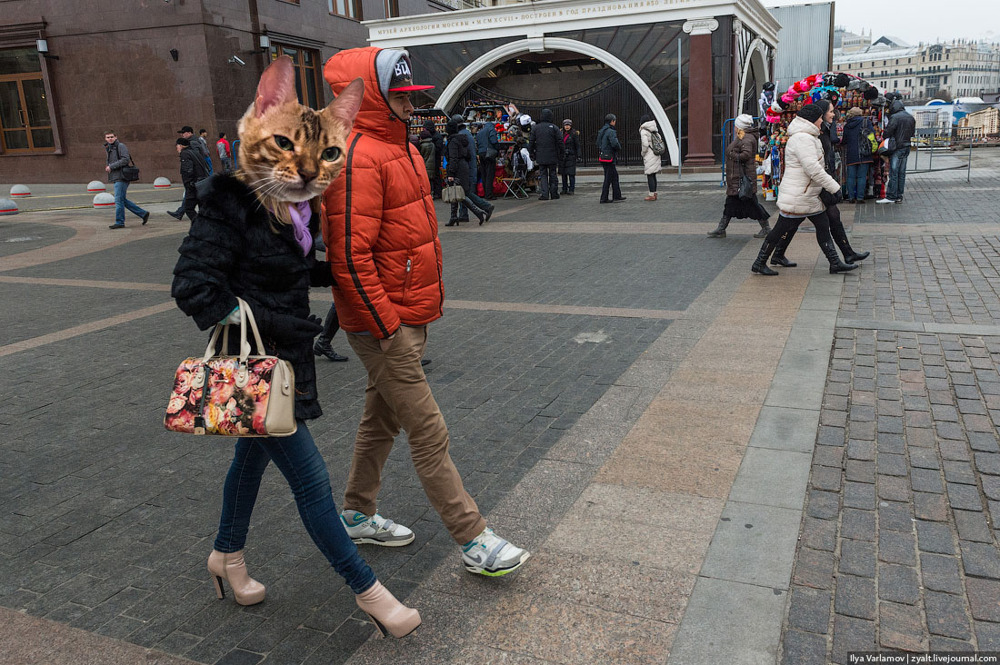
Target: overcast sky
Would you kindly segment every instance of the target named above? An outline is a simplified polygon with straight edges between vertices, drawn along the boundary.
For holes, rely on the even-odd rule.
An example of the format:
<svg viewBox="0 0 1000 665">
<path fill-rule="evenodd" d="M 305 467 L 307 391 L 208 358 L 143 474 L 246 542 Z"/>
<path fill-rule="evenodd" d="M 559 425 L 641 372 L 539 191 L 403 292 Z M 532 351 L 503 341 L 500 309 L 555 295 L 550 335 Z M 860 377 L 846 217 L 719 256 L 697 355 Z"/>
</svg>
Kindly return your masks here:
<svg viewBox="0 0 1000 665">
<path fill-rule="evenodd" d="M 979 39 L 1000 42 L 1000 0 L 835 0 L 835 24 L 856 33 L 871 30 L 877 39 L 881 34 L 891 34 L 915 45 L 919 42 L 949 41 L 954 38 Z M 766 7 L 806 4 L 801 0 L 763 0 Z"/>
</svg>

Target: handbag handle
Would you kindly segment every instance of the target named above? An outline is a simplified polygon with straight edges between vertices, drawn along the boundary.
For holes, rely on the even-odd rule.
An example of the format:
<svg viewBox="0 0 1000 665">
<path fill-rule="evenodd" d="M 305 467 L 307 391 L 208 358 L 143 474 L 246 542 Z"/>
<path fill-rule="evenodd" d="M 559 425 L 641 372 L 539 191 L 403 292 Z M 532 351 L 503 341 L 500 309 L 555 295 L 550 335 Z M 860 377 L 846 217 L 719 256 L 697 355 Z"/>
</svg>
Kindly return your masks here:
<svg viewBox="0 0 1000 665">
<path fill-rule="evenodd" d="M 252 350 L 247 340 L 247 327 L 249 326 L 252 331 L 258 355 L 262 355 L 264 351 L 264 346 L 253 313 L 249 306 L 244 300 L 237 298 L 240 315 L 240 352 L 239 359 L 241 363 L 245 363 Z M 228 347 L 228 340 L 229 324 L 216 324 L 202 361 L 206 362 L 215 355 L 216 346 L 221 332 L 226 332 L 223 336 L 224 350 Z"/>
</svg>

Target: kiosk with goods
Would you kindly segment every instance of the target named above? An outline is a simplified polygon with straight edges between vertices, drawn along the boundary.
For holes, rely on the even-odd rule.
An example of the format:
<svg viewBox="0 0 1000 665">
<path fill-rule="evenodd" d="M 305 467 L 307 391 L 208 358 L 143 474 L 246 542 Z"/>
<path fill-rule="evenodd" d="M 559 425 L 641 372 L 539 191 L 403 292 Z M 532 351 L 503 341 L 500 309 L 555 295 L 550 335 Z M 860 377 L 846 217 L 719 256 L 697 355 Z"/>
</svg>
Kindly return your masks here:
<svg viewBox="0 0 1000 665">
<path fill-rule="evenodd" d="M 845 147 L 837 141 L 842 137 L 847 111 L 853 107 L 859 108 L 870 121 L 877 141 L 882 141 L 883 117 L 887 102 L 875 86 L 851 74 L 836 72 L 814 74 L 792 84 L 784 94 L 776 97 L 764 116 L 771 129 L 765 137 L 767 144 L 764 153 L 764 191 L 767 198 L 773 200 L 784 170 L 784 147 L 787 140 L 787 127 L 802 106 L 824 99 L 831 101 L 838 112 L 835 143 L 835 148 L 838 154 L 836 177 L 843 186 L 845 175 Z M 867 197 L 879 197 L 883 195 L 887 176 L 884 159 L 874 154 L 866 191 L 871 192 Z"/>
</svg>

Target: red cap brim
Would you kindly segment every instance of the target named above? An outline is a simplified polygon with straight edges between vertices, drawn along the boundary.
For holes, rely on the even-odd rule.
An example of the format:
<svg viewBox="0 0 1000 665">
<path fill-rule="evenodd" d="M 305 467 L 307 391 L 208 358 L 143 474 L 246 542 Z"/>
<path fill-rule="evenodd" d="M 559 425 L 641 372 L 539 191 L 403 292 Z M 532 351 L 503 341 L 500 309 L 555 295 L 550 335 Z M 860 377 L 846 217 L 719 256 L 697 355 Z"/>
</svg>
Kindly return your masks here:
<svg viewBox="0 0 1000 665">
<path fill-rule="evenodd" d="M 415 84 L 406 86 L 394 87 L 389 88 L 389 91 L 404 91 L 406 92 L 419 91 L 432 89 L 436 86 L 430 85 L 417 85 Z"/>
</svg>

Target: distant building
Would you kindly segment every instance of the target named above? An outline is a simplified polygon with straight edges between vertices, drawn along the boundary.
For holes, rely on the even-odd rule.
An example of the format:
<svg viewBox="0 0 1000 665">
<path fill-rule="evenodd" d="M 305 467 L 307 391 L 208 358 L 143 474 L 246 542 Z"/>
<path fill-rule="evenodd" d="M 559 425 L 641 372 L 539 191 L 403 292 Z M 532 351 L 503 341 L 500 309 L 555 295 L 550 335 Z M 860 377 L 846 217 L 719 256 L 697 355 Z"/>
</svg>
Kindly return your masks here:
<svg viewBox="0 0 1000 665">
<path fill-rule="evenodd" d="M 948 100 L 961 97 L 982 97 L 986 92 L 1000 89 L 1000 45 L 973 41 L 956 41 L 926 45 L 909 46 L 897 37 L 882 36 L 865 49 L 849 52 L 844 49 L 835 49 L 833 56 L 834 68 L 859 76 L 878 86 L 881 90 L 897 92 L 905 98 L 918 99 L 942 98 Z"/>
<path fill-rule="evenodd" d="M 872 45 L 871 34 L 865 35 L 863 29 L 861 34 L 856 34 L 842 27 L 837 27 L 834 31 L 834 46 L 835 52 L 850 53 L 858 52 L 867 48 Z"/>
<path fill-rule="evenodd" d="M 983 138 L 1000 134 L 1000 109 L 992 106 L 978 111 L 970 113 L 959 120 L 957 133 L 959 137 L 972 139 Z"/>
<path fill-rule="evenodd" d="M 780 45 L 775 55 L 774 80 L 781 89 L 807 76 L 831 70 L 834 44 L 834 2 L 821 2 L 809 4 L 774 7 L 769 7 L 768 11 L 782 26 L 778 34 Z"/>
</svg>

